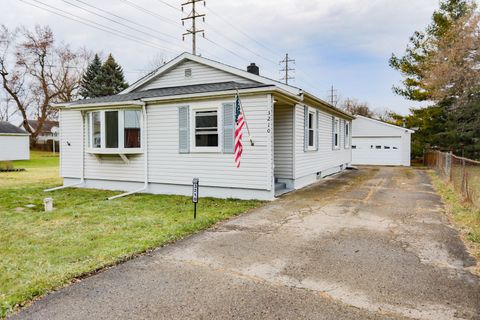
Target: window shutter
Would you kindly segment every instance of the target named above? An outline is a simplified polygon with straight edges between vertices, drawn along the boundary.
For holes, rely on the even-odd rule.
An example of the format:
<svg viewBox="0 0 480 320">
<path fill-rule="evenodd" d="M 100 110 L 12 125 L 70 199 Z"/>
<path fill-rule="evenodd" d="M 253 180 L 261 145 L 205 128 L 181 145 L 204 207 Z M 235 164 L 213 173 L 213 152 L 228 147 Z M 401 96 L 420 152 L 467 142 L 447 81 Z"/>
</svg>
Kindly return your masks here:
<svg viewBox="0 0 480 320">
<path fill-rule="evenodd" d="M 234 142 L 235 120 L 235 103 L 222 103 L 223 109 L 223 153 L 234 153 Z"/>
<path fill-rule="evenodd" d="M 343 132 L 344 140 L 344 148 L 347 148 L 348 143 L 347 140 L 348 139 L 347 135 L 347 131 L 348 121 L 346 120 L 344 120 L 344 134 Z"/>
<path fill-rule="evenodd" d="M 316 113 L 316 117 L 315 121 L 316 121 L 315 131 L 315 135 L 316 139 L 315 144 L 316 151 L 320 150 L 319 149 L 319 131 L 320 133 L 319 126 L 319 112 L 317 109 Z"/>
<path fill-rule="evenodd" d="M 336 149 L 335 148 L 335 118 L 336 117 L 332 116 L 332 150 Z"/>
<path fill-rule="evenodd" d="M 304 151 L 307 151 L 308 149 L 308 139 L 309 135 L 308 130 L 309 129 L 308 126 L 308 107 L 306 106 L 304 106 Z"/>
<path fill-rule="evenodd" d="M 339 134 L 338 137 L 338 145 L 339 149 L 342 148 L 342 144 L 344 140 L 343 133 L 343 120 L 341 119 L 340 118 L 338 122 L 339 128 L 337 129 Z"/>
<path fill-rule="evenodd" d="M 179 114 L 179 153 L 184 154 L 189 153 L 190 150 L 189 145 L 190 140 L 189 135 L 190 137 L 189 126 L 189 106 L 182 106 L 178 108 Z"/>
</svg>

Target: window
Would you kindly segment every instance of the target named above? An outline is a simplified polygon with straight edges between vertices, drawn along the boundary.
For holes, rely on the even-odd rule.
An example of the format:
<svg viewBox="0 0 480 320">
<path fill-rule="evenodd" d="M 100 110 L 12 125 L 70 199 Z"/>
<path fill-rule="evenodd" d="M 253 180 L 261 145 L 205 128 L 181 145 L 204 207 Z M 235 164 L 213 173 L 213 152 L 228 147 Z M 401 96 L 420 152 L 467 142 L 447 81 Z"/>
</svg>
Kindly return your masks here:
<svg viewBox="0 0 480 320">
<path fill-rule="evenodd" d="M 195 147 L 218 147 L 218 110 L 203 110 L 194 112 L 195 126 Z"/>
<path fill-rule="evenodd" d="M 350 123 L 346 121 L 345 122 L 345 148 L 349 148 L 350 146 Z"/>
<path fill-rule="evenodd" d="M 114 151 L 120 149 L 133 149 L 141 147 L 141 110 L 127 110 L 123 111 L 115 110 L 108 110 L 106 111 L 96 111 L 89 113 L 88 117 L 89 125 L 88 123 L 89 144 L 90 148 L 99 149 L 109 149 Z"/>
<path fill-rule="evenodd" d="M 357 146 L 356 145 L 352 145 L 352 149 L 357 149 Z"/>
<path fill-rule="evenodd" d="M 140 122 L 141 110 L 128 110 L 124 112 L 124 148 L 141 148 Z"/>
<path fill-rule="evenodd" d="M 377 145 L 376 148 L 377 149 L 381 149 L 382 147 Z"/>
<path fill-rule="evenodd" d="M 333 127 L 334 131 L 334 148 L 337 149 L 339 148 L 339 130 L 340 128 L 339 119 L 334 118 L 334 129 Z"/>
<path fill-rule="evenodd" d="M 384 149 L 390 149 L 390 146 L 384 146 Z"/>
<path fill-rule="evenodd" d="M 101 113 L 99 112 L 93 112 L 91 115 L 91 123 L 92 131 L 91 129 L 92 134 L 91 141 L 91 147 L 94 148 L 101 148 Z"/>
<path fill-rule="evenodd" d="M 118 111 L 106 111 L 105 114 L 105 127 L 106 135 L 105 133 L 106 141 L 106 148 L 118 148 Z"/>
<path fill-rule="evenodd" d="M 314 147 L 315 143 L 315 115 L 313 112 L 309 112 L 308 115 L 308 146 L 310 147 Z"/>
</svg>

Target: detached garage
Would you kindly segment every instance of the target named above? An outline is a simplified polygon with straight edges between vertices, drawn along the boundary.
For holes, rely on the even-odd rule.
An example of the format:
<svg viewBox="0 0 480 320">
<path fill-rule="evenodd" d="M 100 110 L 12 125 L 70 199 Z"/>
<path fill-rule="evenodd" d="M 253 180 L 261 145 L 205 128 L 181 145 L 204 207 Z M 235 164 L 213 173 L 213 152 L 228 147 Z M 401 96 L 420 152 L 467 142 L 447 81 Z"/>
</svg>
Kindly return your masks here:
<svg viewBox="0 0 480 320">
<path fill-rule="evenodd" d="M 29 138 L 29 134 L 25 131 L 15 126 L 8 122 L 0 121 L 0 161 L 25 160 L 29 160 L 29 148 L 30 144 Z"/>
<path fill-rule="evenodd" d="M 359 165 L 383 165 L 406 166 L 410 166 L 411 135 L 414 131 L 406 128 L 397 126 L 378 120 L 362 116 L 357 116 L 352 125 L 352 163 Z"/>
</svg>

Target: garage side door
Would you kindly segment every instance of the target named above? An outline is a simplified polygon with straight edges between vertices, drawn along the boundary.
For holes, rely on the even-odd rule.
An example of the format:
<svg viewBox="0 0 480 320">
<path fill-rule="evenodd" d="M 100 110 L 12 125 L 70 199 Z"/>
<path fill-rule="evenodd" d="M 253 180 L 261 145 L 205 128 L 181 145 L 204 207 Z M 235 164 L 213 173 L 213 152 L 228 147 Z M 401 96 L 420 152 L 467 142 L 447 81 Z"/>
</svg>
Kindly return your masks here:
<svg viewBox="0 0 480 320">
<path fill-rule="evenodd" d="M 352 163 L 360 165 L 402 165 L 401 137 L 365 137 L 359 138 L 357 137 L 352 139 Z"/>
</svg>

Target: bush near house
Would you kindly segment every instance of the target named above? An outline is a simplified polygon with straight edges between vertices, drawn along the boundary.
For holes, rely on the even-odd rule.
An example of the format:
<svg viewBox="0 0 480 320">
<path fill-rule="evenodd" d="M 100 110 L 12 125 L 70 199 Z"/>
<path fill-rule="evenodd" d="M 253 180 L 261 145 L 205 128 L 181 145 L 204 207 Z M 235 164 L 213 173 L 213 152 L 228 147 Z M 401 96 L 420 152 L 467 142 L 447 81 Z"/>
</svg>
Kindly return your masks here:
<svg viewBox="0 0 480 320">
<path fill-rule="evenodd" d="M 176 240 L 187 235 L 206 228 L 219 221 L 241 213 L 260 205 L 259 201 L 224 200 L 209 198 L 201 198 L 199 203 L 197 221 L 193 220 L 191 197 L 139 194 L 110 201 L 104 200 L 117 192 L 82 189 L 66 189 L 44 194 L 43 189 L 60 184 L 58 176 L 58 158 L 44 152 L 32 152 L 30 161 L 15 162 L 16 166 L 24 167 L 28 171 L 15 173 L 0 173 L 0 283 L 0 317 L 4 317 L 26 302 L 47 292 L 70 283 L 73 279 L 110 265 L 123 261 L 134 255 Z M 49 213 L 43 212 L 43 198 L 48 196 L 54 199 L 54 211 Z"/>
</svg>

